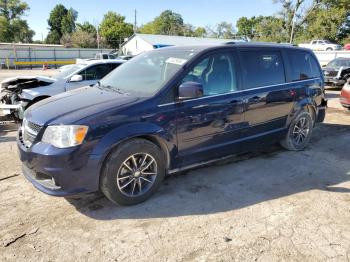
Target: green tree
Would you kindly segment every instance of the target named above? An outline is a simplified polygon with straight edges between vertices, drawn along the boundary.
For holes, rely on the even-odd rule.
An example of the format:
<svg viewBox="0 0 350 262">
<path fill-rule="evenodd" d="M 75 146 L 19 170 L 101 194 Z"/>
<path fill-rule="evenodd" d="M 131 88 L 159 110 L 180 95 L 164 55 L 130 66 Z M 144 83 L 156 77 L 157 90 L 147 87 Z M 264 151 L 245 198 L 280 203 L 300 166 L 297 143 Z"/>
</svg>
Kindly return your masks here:
<svg viewBox="0 0 350 262">
<path fill-rule="evenodd" d="M 194 32 L 195 28 L 192 24 L 186 23 L 188 24 L 184 24 L 183 27 L 183 35 L 188 37 L 190 36 L 194 36 Z"/>
<path fill-rule="evenodd" d="M 19 0 L 0 0 L 0 41 L 5 42 L 32 42 L 32 37 L 34 36 L 35 32 L 29 28 L 27 21 L 22 19 L 22 15 L 23 17 L 29 9 L 28 4 Z"/>
<path fill-rule="evenodd" d="M 235 37 L 235 30 L 232 24 L 224 21 L 220 23 L 219 23 L 216 28 L 216 36 L 219 38 L 230 39 Z"/>
<path fill-rule="evenodd" d="M 67 33 L 69 34 L 75 31 L 76 27 L 75 22 L 77 18 L 78 14 L 74 9 L 70 8 L 67 12 L 65 16 L 62 19 L 62 32 L 63 34 Z"/>
<path fill-rule="evenodd" d="M 151 34 L 172 35 L 184 35 L 184 23 L 183 19 L 181 15 L 170 10 L 165 10 L 157 17 L 152 21 L 144 25 L 140 28 L 140 32 L 142 33 Z"/>
<path fill-rule="evenodd" d="M 257 18 L 257 22 L 254 29 L 255 33 L 254 40 L 256 41 L 271 42 L 275 42 L 279 43 L 284 42 L 288 42 L 289 38 L 287 31 L 283 28 L 284 24 L 284 20 L 283 19 L 271 16 L 260 16 Z"/>
<path fill-rule="evenodd" d="M 133 25 L 125 22 L 125 17 L 111 11 L 109 11 L 106 15 L 105 13 L 103 20 L 100 25 L 100 28 L 99 32 L 100 34 L 108 44 L 110 47 L 115 48 L 119 47 L 119 45 L 123 42 L 125 38 L 130 37 L 133 33 Z"/>
<path fill-rule="evenodd" d="M 61 43 L 64 47 L 68 48 L 72 47 L 72 35 L 67 33 L 66 33 L 61 37 L 60 41 L 60 45 Z"/>
<path fill-rule="evenodd" d="M 203 27 L 198 27 L 194 30 L 193 35 L 193 36 L 198 37 L 205 37 L 207 36 L 207 32 L 205 28 Z"/>
<path fill-rule="evenodd" d="M 248 37 L 250 39 L 254 41 L 277 42 L 286 42 L 289 40 L 289 36 L 284 26 L 285 24 L 284 19 L 278 17 L 272 16 L 262 16 L 254 17 L 249 18 L 245 17 L 240 18 L 237 22 L 238 34 L 240 36 Z"/>
<path fill-rule="evenodd" d="M 304 34 L 299 36 L 299 40 L 310 40 L 314 38 L 322 38 L 327 39 L 333 41 L 337 41 L 342 42 L 346 38 L 350 36 L 350 1 L 342 0 L 324 0 L 306 20 L 306 24 Z"/>
<path fill-rule="evenodd" d="M 237 34 L 240 36 L 244 36 L 249 38 L 250 39 L 254 39 L 256 36 L 256 27 L 259 22 L 259 19 L 258 19 L 254 16 L 250 18 L 244 17 L 242 17 L 237 20 L 236 26 L 238 30 Z"/>
<path fill-rule="evenodd" d="M 81 30 L 77 30 L 77 31 L 71 34 L 71 43 L 73 47 L 86 48 L 95 48 L 96 46 L 96 38 L 94 34 L 86 31 Z"/>
<path fill-rule="evenodd" d="M 303 26 L 307 19 L 324 0 L 313 0 L 309 1 L 305 0 L 273 0 L 274 4 L 275 3 L 281 4 L 282 8 L 279 13 L 279 18 L 283 20 L 283 28 L 286 32 L 289 37 L 288 41 L 293 42 L 295 36 L 301 28 L 303 30 Z"/>
<path fill-rule="evenodd" d="M 86 21 L 85 22 L 81 24 L 82 23 L 77 23 L 76 26 L 77 31 L 81 31 L 89 33 L 94 35 L 95 36 L 97 35 L 97 31 L 95 27 L 95 26 L 90 23 Z"/>
<path fill-rule="evenodd" d="M 77 13 L 74 9 L 70 8 L 69 10 L 64 6 L 61 4 L 57 4 L 50 13 L 49 20 L 48 18 L 49 32 L 46 41 L 48 43 L 56 44 L 60 42 L 61 39 L 64 34 L 69 34 L 75 31 L 75 22 L 77 18 Z"/>
</svg>

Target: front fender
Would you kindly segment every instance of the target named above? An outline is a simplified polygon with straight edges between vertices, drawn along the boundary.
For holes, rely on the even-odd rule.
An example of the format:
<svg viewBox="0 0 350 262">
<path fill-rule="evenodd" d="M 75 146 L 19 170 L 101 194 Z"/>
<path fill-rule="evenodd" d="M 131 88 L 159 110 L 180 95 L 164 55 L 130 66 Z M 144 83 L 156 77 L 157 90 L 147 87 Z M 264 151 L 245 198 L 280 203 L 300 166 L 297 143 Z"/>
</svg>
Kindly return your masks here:
<svg viewBox="0 0 350 262">
<path fill-rule="evenodd" d="M 160 142 L 163 150 L 167 150 L 167 154 L 175 149 L 176 146 L 174 138 L 171 131 L 167 131 L 163 129 L 163 128 L 152 123 L 139 122 L 135 123 L 130 123 L 116 128 L 109 132 L 101 138 L 94 148 L 91 154 L 99 157 L 102 162 L 110 151 L 114 148 L 119 144 L 129 139 L 136 137 L 152 137 L 156 139 Z"/>
</svg>

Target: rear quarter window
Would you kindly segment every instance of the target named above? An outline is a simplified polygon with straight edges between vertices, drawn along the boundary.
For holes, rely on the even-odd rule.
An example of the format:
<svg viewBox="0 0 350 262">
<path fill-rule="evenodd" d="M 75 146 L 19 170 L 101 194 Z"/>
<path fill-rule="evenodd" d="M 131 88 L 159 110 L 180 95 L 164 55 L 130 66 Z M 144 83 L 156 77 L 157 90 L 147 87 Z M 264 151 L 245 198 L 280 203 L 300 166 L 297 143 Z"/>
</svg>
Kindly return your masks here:
<svg viewBox="0 0 350 262">
<path fill-rule="evenodd" d="M 254 51 L 246 50 L 248 51 L 240 51 L 240 57 L 242 69 L 244 85 L 244 89 L 254 88 L 285 83 L 285 74 L 283 62 L 282 57 L 279 51 L 260 50 Z"/>
<path fill-rule="evenodd" d="M 290 67 L 291 81 L 295 81 L 304 80 L 320 77 L 321 76 L 321 72 L 319 68 L 319 64 L 317 60 L 315 59 L 313 55 L 308 52 L 296 50 L 290 50 L 287 52 L 289 63 L 290 61 Z"/>
</svg>

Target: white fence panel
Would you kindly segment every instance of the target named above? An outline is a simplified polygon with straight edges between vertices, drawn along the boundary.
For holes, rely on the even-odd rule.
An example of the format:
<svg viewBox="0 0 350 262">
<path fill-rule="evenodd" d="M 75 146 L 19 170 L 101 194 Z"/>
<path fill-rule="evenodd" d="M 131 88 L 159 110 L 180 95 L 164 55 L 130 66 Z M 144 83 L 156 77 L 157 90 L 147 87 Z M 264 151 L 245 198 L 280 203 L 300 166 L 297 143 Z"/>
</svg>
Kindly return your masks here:
<svg viewBox="0 0 350 262">
<path fill-rule="evenodd" d="M 112 51 L 112 49 L 107 49 L 73 48 L 66 48 L 40 47 L 7 47 L 0 47 L 0 64 L 0 68 L 11 67 L 15 67 L 15 62 L 34 62 L 57 61 L 74 60 L 78 58 L 82 59 L 93 58 L 96 53 L 102 53 L 106 52 L 108 53 Z"/>
<path fill-rule="evenodd" d="M 332 60 L 338 57 L 346 57 L 350 58 L 350 51 L 314 51 L 315 54 L 319 61 L 321 65 L 325 65 L 329 63 Z"/>
</svg>

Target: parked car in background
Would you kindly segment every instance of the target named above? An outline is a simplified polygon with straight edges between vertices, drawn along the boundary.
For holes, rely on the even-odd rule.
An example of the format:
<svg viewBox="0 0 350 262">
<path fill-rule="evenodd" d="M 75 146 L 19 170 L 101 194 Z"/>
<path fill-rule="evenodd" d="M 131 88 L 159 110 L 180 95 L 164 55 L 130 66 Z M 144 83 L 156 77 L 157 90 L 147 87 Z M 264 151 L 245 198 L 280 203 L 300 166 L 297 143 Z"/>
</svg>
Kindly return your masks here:
<svg viewBox="0 0 350 262">
<path fill-rule="evenodd" d="M 96 53 L 95 55 L 95 59 L 101 60 L 110 59 L 117 59 L 117 56 L 113 54 L 109 53 Z"/>
<path fill-rule="evenodd" d="M 350 58 L 340 57 L 337 58 L 331 61 L 324 67 L 323 66 L 323 71 L 325 82 L 326 85 L 338 87 L 342 87 L 350 77 Z"/>
<path fill-rule="evenodd" d="M 344 50 L 350 51 L 350 43 L 346 44 L 344 46 Z"/>
<path fill-rule="evenodd" d="M 308 48 L 315 51 L 332 51 L 341 50 L 342 48 L 342 46 L 338 44 L 331 43 L 330 41 L 326 40 L 314 40 L 307 44 L 299 44 L 299 48 L 300 47 Z"/>
<path fill-rule="evenodd" d="M 123 63 L 126 61 L 122 60 L 94 60 L 78 64 L 70 65 L 62 69 L 53 78 L 42 76 L 23 76 L 5 79 L 1 82 L 0 99 L 2 106 L 0 103 L 0 109 L 2 109 L 4 115 L 17 119 L 22 119 L 24 110 L 39 101 L 57 94 L 78 88 L 84 86 L 92 85 Z"/>
<path fill-rule="evenodd" d="M 348 80 L 343 87 L 341 91 L 340 98 L 340 102 L 342 106 L 350 110 L 350 79 L 348 79 Z"/>
<path fill-rule="evenodd" d="M 189 46 L 162 48 L 138 55 L 105 77 L 96 85 L 61 94 L 38 103 L 27 110 L 18 137 L 18 146 L 24 174 L 38 189 L 52 195 L 63 196 L 101 190 L 112 202 L 124 205 L 137 204 L 149 198 L 157 189 L 166 175 L 214 161 L 230 155 L 279 142 L 287 149 L 296 151 L 304 149 L 310 140 L 315 123 L 323 121 L 327 102 L 325 98 L 321 68 L 314 54 L 310 50 L 289 46 L 266 44 L 237 43 L 215 46 Z"/>
<path fill-rule="evenodd" d="M 135 56 L 131 55 L 120 55 L 122 56 L 118 56 L 118 58 L 125 60 L 129 60 Z"/>
</svg>

